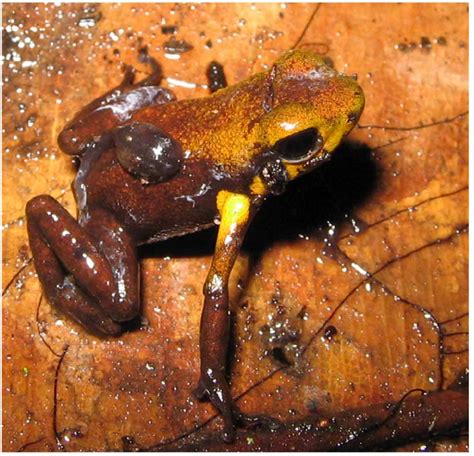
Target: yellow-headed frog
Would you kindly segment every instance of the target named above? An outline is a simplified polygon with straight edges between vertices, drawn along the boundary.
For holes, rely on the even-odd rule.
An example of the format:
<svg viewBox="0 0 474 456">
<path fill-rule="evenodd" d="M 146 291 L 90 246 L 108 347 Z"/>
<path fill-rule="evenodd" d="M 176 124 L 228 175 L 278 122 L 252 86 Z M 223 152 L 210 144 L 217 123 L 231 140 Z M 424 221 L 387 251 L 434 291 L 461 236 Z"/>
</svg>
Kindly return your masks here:
<svg viewBox="0 0 474 456">
<path fill-rule="evenodd" d="M 221 413 L 224 421 L 223 439 L 233 441 L 236 422 L 251 423 L 254 419 L 243 414 L 233 402 L 225 376 L 225 364 L 229 338 L 229 313 L 228 280 L 249 223 L 267 196 L 283 192 L 287 183 L 323 163 L 358 120 L 364 105 L 363 92 L 354 79 L 338 72 L 309 50 L 295 50 L 283 54 L 269 69 L 233 86 L 221 88 L 207 97 L 177 101 L 172 92 L 159 86 L 161 76 L 158 71 L 140 83 L 133 83 L 133 72 L 129 71 L 121 85 L 89 104 L 73 118 L 60 134 L 58 141 L 64 153 L 80 157 L 80 166 L 73 186 L 78 208 L 77 221 L 52 197 L 42 194 L 29 201 L 26 208 L 29 239 L 38 276 L 49 301 L 92 332 L 118 336 L 125 322 L 135 318 L 140 309 L 137 246 L 191 233 L 218 224 L 215 252 L 204 287 L 204 305 L 201 319 L 200 338 L 201 373 L 195 394 L 200 398 L 207 397 Z"/>
</svg>

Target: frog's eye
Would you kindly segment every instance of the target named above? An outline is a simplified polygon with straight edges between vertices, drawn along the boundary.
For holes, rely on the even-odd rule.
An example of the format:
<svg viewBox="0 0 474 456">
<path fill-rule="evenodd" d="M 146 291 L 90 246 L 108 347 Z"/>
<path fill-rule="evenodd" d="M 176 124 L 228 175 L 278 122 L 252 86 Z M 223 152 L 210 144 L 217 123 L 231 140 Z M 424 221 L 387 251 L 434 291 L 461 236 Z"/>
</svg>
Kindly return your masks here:
<svg viewBox="0 0 474 456">
<path fill-rule="evenodd" d="M 315 128 L 309 128 L 277 141 L 273 149 L 282 159 L 291 162 L 298 162 L 304 160 L 322 148 L 324 141 L 322 137 Z"/>
</svg>

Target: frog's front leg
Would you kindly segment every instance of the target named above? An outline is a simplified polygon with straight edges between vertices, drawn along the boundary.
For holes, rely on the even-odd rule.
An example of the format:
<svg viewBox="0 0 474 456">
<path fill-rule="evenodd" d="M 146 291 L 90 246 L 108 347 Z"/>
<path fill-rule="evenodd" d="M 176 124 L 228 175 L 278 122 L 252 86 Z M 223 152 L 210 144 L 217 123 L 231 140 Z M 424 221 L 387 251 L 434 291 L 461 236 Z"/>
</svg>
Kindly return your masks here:
<svg viewBox="0 0 474 456">
<path fill-rule="evenodd" d="M 135 70 L 131 67 L 127 67 L 123 80 L 120 85 L 94 100 L 77 113 L 74 117 L 64 128 L 58 136 L 58 144 L 65 153 L 72 155 L 82 155 L 92 143 L 101 140 L 106 142 L 111 139 L 106 133 L 130 120 L 133 114 L 139 110 L 149 106 L 163 104 L 176 100 L 175 95 L 169 90 L 159 86 L 163 76 L 161 66 L 149 56 L 146 61 L 152 66 L 152 73 L 146 78 L 138 83 L 134 83 Z"/>
<path fill-rule="evenodd" d="M 88 220 L 81 226 L 53 197 L 41 195 L 29 201 L 26 210 L 29 240 L 37 273 L 48 300 L 88 329 L 100 334 L 119 335 L 122 330 L 120 323 L 131 319 L 139 312 L 138 263 L 135 244 L 132 239 L 107 211 L 92 211 Z"/>
<path fill-rule="evenodd" d="M 206 73 L 208 81 L 209 92 L 213 93 L 220 89 L 227 87 L 227 82 L 223 67 L 221 64 L 215 61 L 211 61 L 211 62 L 208 66 Z"/>
<path fill-rule="evenodd" d="M 223 440 L 230 441 L 234 440 L 234 421 L 243 417 L 234 403 L 225 377 L 227 349 L 229 340 L 230 318 L 228 291 L 228 281 L 251 217 L 252 209 L 250 199 L 244 195 L 221 191 L 218 196 L 217 203 L 221 218 L 214 256 L 204 287 L 205 300 L 201 318 L 200 341 L 201 371 L 198 387 L 195 392 L 199 399 L 207 395 L 214 406 L 221 412 L 224 422 Z"/>
</svg>

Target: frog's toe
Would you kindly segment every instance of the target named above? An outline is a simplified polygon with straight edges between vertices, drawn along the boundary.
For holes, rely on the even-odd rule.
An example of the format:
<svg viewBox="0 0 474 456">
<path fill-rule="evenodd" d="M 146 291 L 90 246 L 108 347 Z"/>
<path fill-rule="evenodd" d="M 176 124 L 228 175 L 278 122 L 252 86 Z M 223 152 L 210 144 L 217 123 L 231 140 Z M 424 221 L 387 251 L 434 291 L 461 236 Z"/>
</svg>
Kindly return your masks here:
<svg viewBox="0 0 474 456">
<path fill-rule="evenodd" d="M 71 281 L 66 278 L 62 286 L 58 287 L 57 292 L 49 295 L 49 299 L 62 311 L 68 315 L 82 326 L 88 331 L 95 334 L 104 336 L 117 336 L 121 335 L 123 331 L 121 325 L 113 320 Z"/>
<path fill-rule="evenodd" d="M 123 329 L 121 325 L 113 321 L 108 321 L 104 322 L 101 322 L 101 323 L 98 329 L 98 332 L 103 335 L 115 337 L 122 335 L 123 331 Z"/>
<path fill-rule="evenodd" d="M 278 429 L 281 425 L 281 421 L 273 417 L 266 415 L 262 414 L 256 415 L 248 415 L 238 410 L 234 412 L 234 417 L 237 422 L 245 428 L 264 427 L 265 429 L 274 430 Z"/>
<path fill-rule="evenodd" d="M 200 383 L 199 383 L 197 387 L 194 389 L 192 393 L 197 399 L 201 401 L 206 399 L 208 395 L 208 392 L 206 388 Z"/>
<path fill-rule="evenodd" d="M 232 443 L 235 441 L 235 437 L 236 433 L 234 425 L 230 424 L 229 425 L 225 425 L 224 428 L 221 433 L 221 438 L 224 442 L 228 443 Z"/>
<path fill-rule="evenodd" d="M 134 84 L 135 76 L 136 72 L 135 68 L 130 65 L 126 65 L 122 81 L 120 85 L 118 86 L 121 88 L 130 86 Z"/>
<path fill-rule="evenodd" d="M 137 86 L 145 87 L 150 86 L 159 86 L 163 78 L 163 70 L 161 64 L 154 58 L 146 53 L 142 55 L 141 61 L 150 65 L 151 69 L 151 74 L 147 77 L 138 83 L 137 82 Z"/>
</svg>

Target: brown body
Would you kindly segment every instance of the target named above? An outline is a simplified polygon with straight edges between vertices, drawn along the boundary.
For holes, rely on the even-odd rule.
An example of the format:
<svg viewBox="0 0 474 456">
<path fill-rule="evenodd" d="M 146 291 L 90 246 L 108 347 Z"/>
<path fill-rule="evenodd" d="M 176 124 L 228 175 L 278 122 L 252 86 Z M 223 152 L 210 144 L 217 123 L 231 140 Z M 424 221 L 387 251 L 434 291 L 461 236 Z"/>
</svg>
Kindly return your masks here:
<svg viewBox="0 0 474 456">
<path fill-rule="evenodd" d="M 222 175 L 216 180 L 216 171 L 206 159 L 187 160 L 184 171 L 167 181 L 153 185 L 143 184 L 124 170 L 118 162 L 113 148 L 102 152 L 91 168 L 87 172 L 83 181 L 86 189 L 76 189 L 76 193 L 87 192 L 87 206 L 84 210 L 90 214 L 96 208 L 107 208 L 124 226 L 131 234 L 138 244 L 162 240 L 200 230 L 212 226 L 218 214 L 216 202 L 218 192 L 224 188 L 239 189 L 249 183 L 245 176 Z"/>
</svg>

